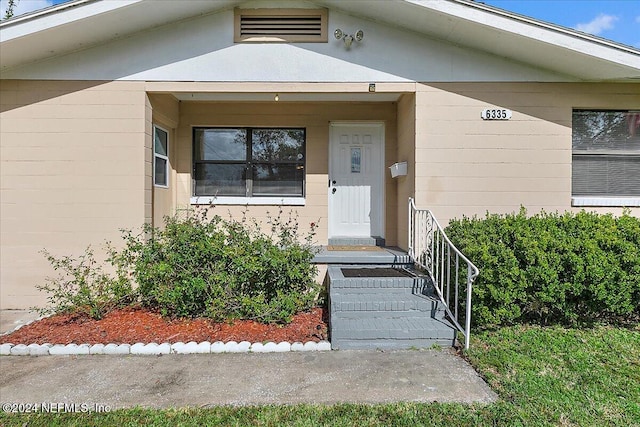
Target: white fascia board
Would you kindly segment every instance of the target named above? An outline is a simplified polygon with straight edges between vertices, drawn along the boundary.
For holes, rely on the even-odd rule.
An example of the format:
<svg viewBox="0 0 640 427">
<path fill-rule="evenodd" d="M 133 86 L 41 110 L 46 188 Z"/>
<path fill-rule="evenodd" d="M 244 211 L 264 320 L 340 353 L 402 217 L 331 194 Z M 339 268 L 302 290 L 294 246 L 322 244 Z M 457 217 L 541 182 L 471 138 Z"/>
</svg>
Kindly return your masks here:
<svg viewBox="0 0 640 427">
<path fill-rule="evenodd" d="M 481 4 L 464 0 L 435 1 L 431 0 L 404 0 L 408 3 L 419 5 L 436 11 L 450 15 L 501 31 L 528 38 L 535 41 L 577 52 L 585 55 L 599 58 L 620 64 L 640 69 L 640 51 L 626 46 L 608 41 L 569 29 L 508 12 Z M 456 35 L 452 34 L 449 39 L 455 42 Z"/>
<path fill-rule="evenodd" d="M 470 16 L 479 17 L 476 21 L 485 25 L 501 28 L 505 22 L 501 21 L 501 25 L 497 25 L 491 20 L 497 16 L 510 21 L 515 25 L 532 25 L 539 28 L 582 39 L 586 41 L 599 43 L 611 47 L 624 50 L 630 52 L 640 53 L 637 49 L 586 33 L 566 27 L 539 20 L 534 18 L 504 10 L 496 7 L 473 1 L 465 0 L 448 0 L 473 9 L 468 9 Z M 472 14 L 474 9 L 489 13 L 489 15 L 483 14 Z M 407 0 L 411 2 L 416 0 Z"/>
<path fill-rule="evenodd" d="M 67 4 L 62 4 L 57 7 L 44 9 L 38 13 L 30 14 L 10 20 L 0 24 L 0 42 L 4 42 L 23 37 L 60 26 L 72 24 L 74 22 L 105 13 L 143 1 L 144 0 L 111 0 L 107 1 L 81 0 Z"/>
</svg>

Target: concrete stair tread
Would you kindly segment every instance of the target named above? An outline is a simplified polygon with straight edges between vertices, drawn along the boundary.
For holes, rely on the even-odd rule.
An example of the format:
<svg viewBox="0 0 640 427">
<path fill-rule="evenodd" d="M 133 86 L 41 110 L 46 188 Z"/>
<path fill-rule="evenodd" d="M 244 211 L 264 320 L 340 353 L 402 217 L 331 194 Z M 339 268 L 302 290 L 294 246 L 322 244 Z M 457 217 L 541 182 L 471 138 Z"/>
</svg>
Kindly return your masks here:
<svg viewBox="0 0 640 427">
<path fill-rule="evenodd" d="M 371 289 L 381 291 L 383 290 L 391 292 L 395 290 L 399 292 L 422 293 L 431 289 L 423 283 L 415 280 L 401 278 L 369 279 L 371 278 L 357 279 L 351 278 L 349 279 L 344 279 L 339 282 L 331 283 L 329 288 L 337 294 L 344 293 L 353 293 L 360 290 L 364 293 L 369 292 Z"/>
<path fill-rule="evenodd" d="M 371 340 L 367 339 L 339 339 L 332 341 L 332 348 L 344 350 L 352 350 L 375 349 L 386 350 L 431 348 L 435 346 L 442 347 L 451 347 L 454 343 L 454 339 L 450 338 L 439 338 L 435 339 L 375 339 Z"/>
<path fill-rule="evenodd" d="M 335 320 L 336 326 L 340 326 L 350 330 L 422 330 L 426 329 L 439 330 L 448 330 L 453 327 L 447 320 L 428 317 L 423 316 L 419 317 L 400 316 L 398 317 L 382 317 L 366 318 L 340 317 Z"/>
<path fill-rule="evenodd" d="M 381 292 L 361 294 L 353 293 L 345 293 L 335 292 L 331 294 L 332 301 L 345 302 L 363 302 L 386 301 L 414 301 L 437 304 L 441 304 L 437 298 L 431 296 L 412 293 L 407 293 L 402 290 L 389 290 Z"/>
<path fill-rule="evenodd" d="M 378 236 L 364 237 L 354 237 L 340 236 L 336 236 L 328 239 L 328 245 L 349 246 L 360 246 L 364 245 L 377 246 L 385 246 L 385 239 Z"/>
<path fill-rule="evenodd" d="M 352 308 L 349 303 L 342 305 L 332 305 L 331 310 L 331 315 L 345 319 L 351 318 L 358 319 L 367 317 L 373 319 L 377 317 L 387 319 L 403 317 L 418 317 L 426 319 L 433 318 L 442 319 L 446 311 L 443 309 L 434 309 L 419 305 L 404 304 L 390 305 L 359 305 Z"/>
<path fill-rule="evenodd" d="M 401 265 L 412 266 L 413 263 L 407 254 L 399 249 L 386 247 L 379 251 L 330 251 L 325 247 L 320 247 L 312 262 L 319 264 L 331 264 L 346 265 L 355 264 L 375 266 L 376 265 Z"/>
<path fill-rule="evenodd" d="M 359 331 L 359 333 L 348 333 L 348 331 L 344 331 L 331 335 L 332 341 L 337 340 L 355 339 L 353 340 L 364 339 L 372 340 L 377 339 L 403 339 L 407 340 L 412 339 L 454 339 L 455 335 L 454 331 L 434 330 L 424 330 L 420 331 L 409 332 L 403 331 L 379 331 L 376 333 L 364 331 Z"/>
<path fill-rule="evenodd" d="M 335 327 L 341 327 L 344 325 L 339 322 L 345 322 L 351 320 L 370 321 L 374 320 L 391 321 L 406 318 L 417 318 L 422 319 L 424 327 L 429 327 L 427 323 L 433 321 L 448 324 L 445 311 L 441 311 L 433 312 L 414 309 L 415 310 L 391 311 L 335 311 L 331 313 L 332 318 L 330 323 Z"/>
</svg>

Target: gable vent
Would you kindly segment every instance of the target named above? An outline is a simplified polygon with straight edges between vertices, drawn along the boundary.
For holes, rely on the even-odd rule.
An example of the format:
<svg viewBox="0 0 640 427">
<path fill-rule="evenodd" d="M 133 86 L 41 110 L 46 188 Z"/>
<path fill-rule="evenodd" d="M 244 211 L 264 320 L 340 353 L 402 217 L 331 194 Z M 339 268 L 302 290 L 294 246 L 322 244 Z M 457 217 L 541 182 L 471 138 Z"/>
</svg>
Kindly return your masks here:
<svg viewBox="0 0 640 427">
<path fill-rule="evenodd" d="M 325 9 L 235 9 L 235 42 L 327 42 L 327 13 Z"/>
</svg>

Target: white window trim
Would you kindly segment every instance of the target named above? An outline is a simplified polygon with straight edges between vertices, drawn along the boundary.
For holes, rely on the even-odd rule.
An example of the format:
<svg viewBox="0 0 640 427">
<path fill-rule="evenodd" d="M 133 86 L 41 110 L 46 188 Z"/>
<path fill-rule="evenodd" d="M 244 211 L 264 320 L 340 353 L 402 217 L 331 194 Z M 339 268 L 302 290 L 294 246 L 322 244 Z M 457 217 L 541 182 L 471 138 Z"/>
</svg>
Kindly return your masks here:
<svg viewBox="0 0 640 427">
<path fill-rule="evenodd" d="M 640 197 L 636 195 L 632 196 L 619 196 L 606 194 L 599 196 L 578 196 L 571 195 L 571 206 L 578 207 L 640 207 Z M 603 148 L 591 149 L 577 149 L 572 147 L 572 176 L 574 165 L 573 157 L 576 156 L 586 158 L 589 156 L 596 156 L 606 158 L 613 157 L 636 158 L 640 157 L 640 153 L 638 150 L 612 149 Z M 606 112 L 607 110 L 573 109 L 572 116 L 578 111 L 585 112 L 596 112 L 601 111 Z M 639 111 L 620 109 L 622 110 L 608 110 L 611 112 L 618 113 L 638 113 Z M 573 131 L 573 121 L 572 123 L 572 133 Z"/>
<path fill-rule="evenodd" d="M 169 166 L 169 157 L 168 157 L 170 142 L 169 132 L 165 129 L 159 126 L 154 125 L 153 134 L 153 182 L 155 187 L 164 188 L 169 188 L 170 181 Z M 167 156 L 155 152 L 155 135 L 156 129 L 160 129 L 161 131 L 165 132 L 166 136 L 167 146 Z M 156 183 L 156 165 L 155 158 L 157 157 L 165 160 L 166 176 L 166 184 L 160 184 Z"/>
<path fill-rule="evenodd" d="M 207 205 L 211 204 L 216 205 L 270 205 L 301 206 L 305 206 L 305 197 L 244 197 L 240 196 L 236 197 L 232 196 L 193 196 L 190 200 L 190 205 Z"/>
<path fill-rule="evenodd" d="M 574 196 L 572 199 L 572 206 L 581 207 L 640 207 L 640 197 L 615 197 L 593 196 Z"/>
</svg>

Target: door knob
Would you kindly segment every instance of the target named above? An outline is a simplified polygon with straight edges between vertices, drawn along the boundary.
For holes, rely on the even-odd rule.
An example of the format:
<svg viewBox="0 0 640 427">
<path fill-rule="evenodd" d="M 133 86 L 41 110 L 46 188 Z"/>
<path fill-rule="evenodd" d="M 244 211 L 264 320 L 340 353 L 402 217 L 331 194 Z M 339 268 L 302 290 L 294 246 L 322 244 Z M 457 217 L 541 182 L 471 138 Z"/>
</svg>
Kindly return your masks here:
<svg viewBox="0 0 640 427">
<path fill-rule="evenodd" d="M 336 194 L 335 193 L 337 189 L 335 188 L 332 189 L 332 194 Z"/>
</svg>

